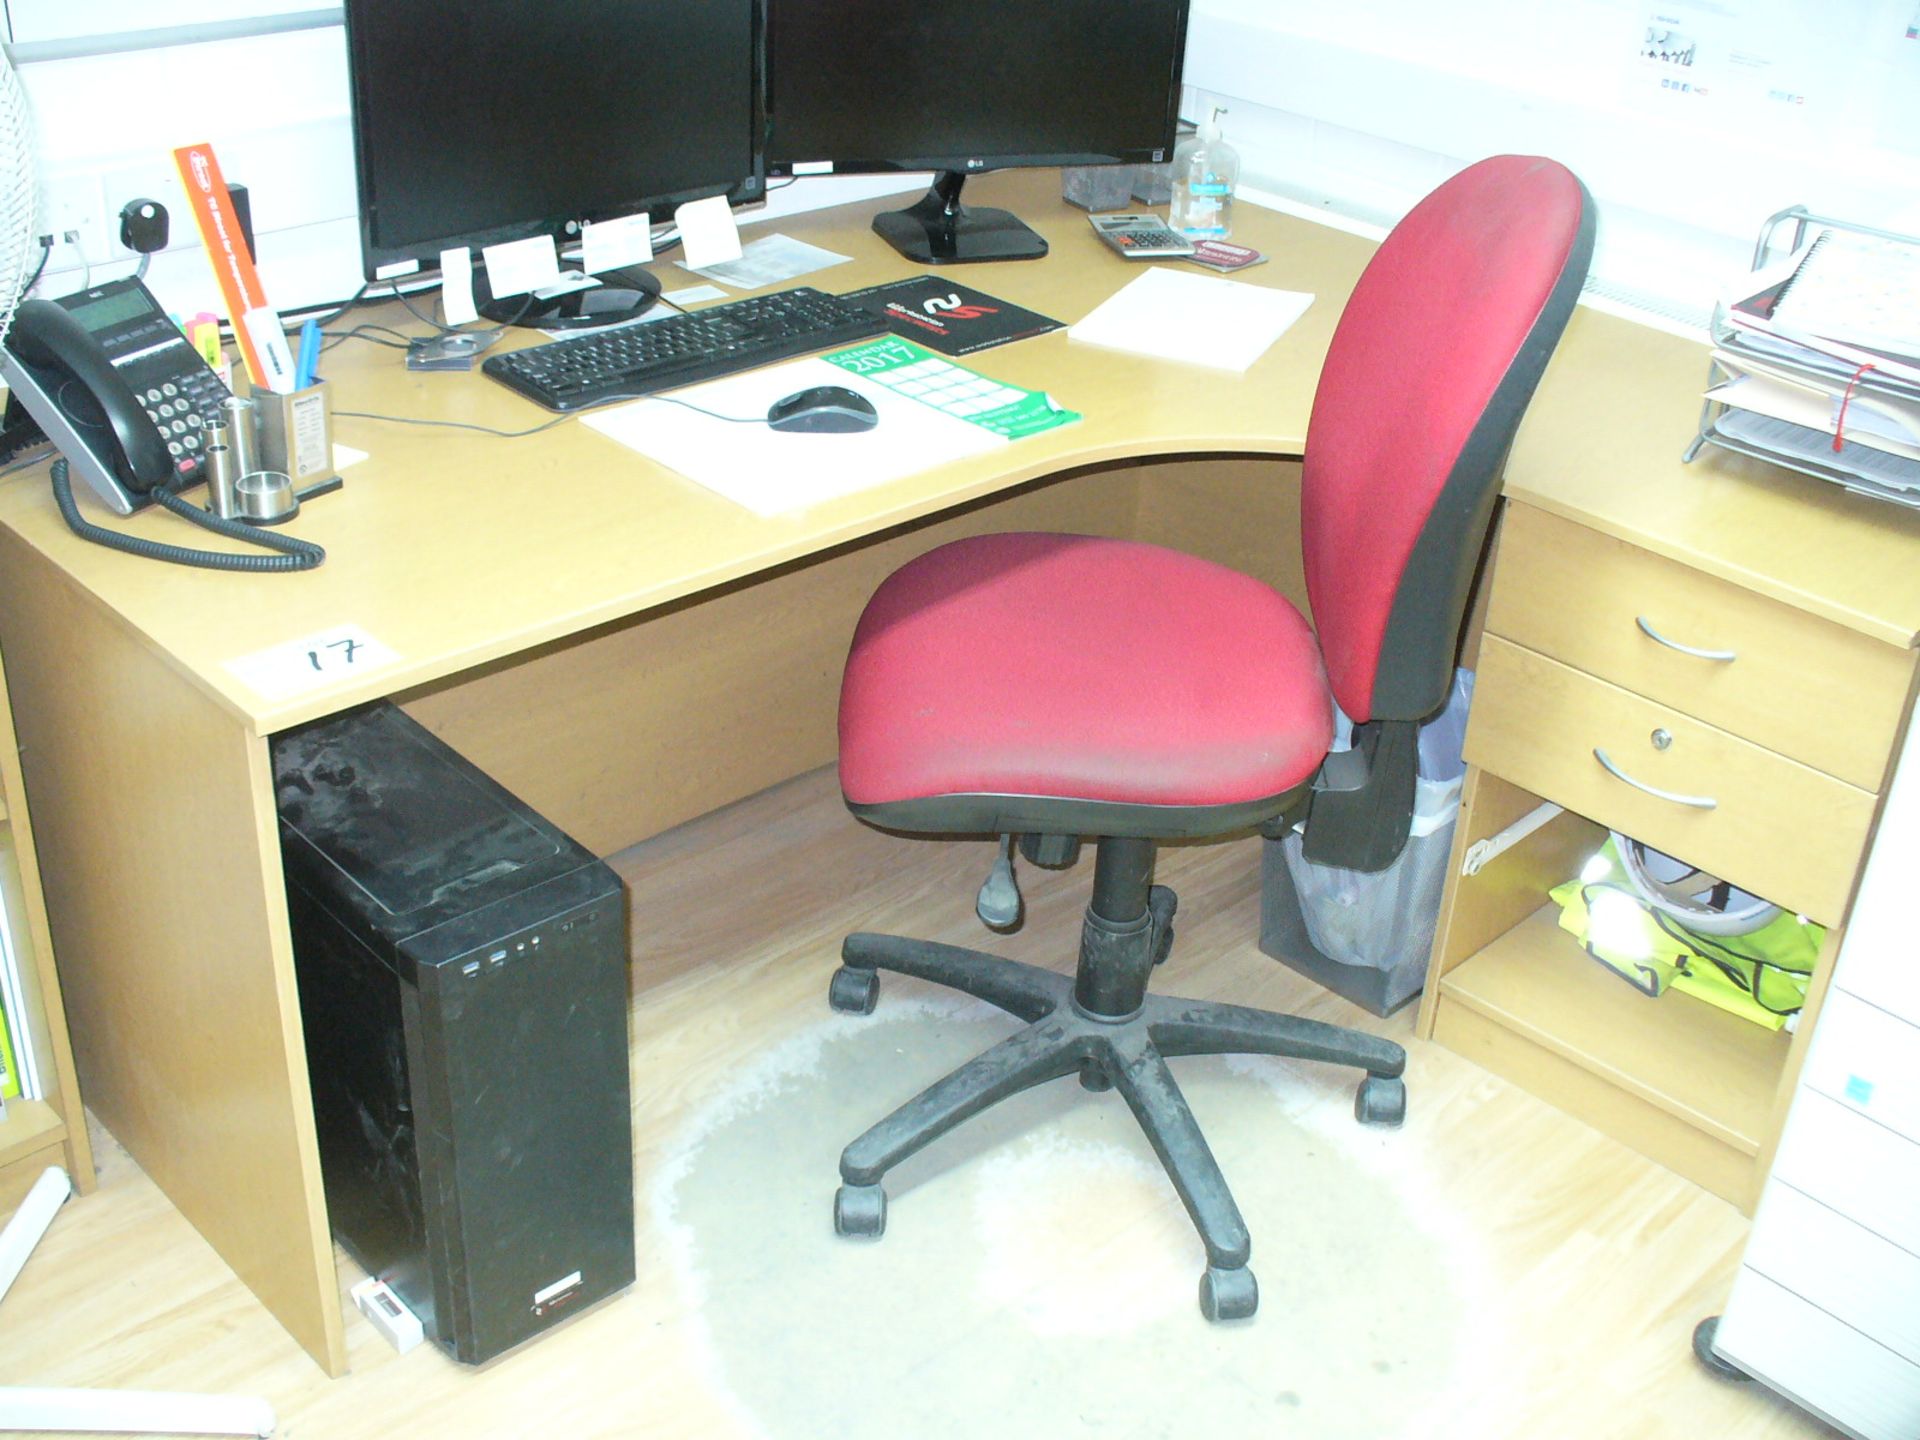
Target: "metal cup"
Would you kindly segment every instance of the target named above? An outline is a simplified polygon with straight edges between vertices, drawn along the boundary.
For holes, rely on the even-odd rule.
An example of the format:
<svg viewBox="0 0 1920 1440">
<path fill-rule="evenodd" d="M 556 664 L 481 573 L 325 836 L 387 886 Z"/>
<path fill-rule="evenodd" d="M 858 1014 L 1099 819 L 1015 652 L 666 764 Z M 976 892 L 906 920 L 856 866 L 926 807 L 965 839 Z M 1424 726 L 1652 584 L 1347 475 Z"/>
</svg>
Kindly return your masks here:
<svg viewBox="0 0 1920 1440">
<path fill-rule="evenodd" d="M 285 472 L 260 470 L 240 475 L 234 487 L 239 518 L 252 524 L 276 524 L 292 518 L 299 511 L 299 502 L 290 478 Z"/>
</svg>

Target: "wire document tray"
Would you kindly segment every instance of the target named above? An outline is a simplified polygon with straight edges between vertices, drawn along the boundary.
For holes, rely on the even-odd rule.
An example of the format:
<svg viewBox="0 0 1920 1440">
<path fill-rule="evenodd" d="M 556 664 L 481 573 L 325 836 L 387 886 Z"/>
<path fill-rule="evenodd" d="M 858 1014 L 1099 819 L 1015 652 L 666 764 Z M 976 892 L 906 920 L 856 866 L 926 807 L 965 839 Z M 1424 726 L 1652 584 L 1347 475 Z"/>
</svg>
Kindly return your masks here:
<svg viewBox="0 0 1920 1440">
<path fill-rule="evenodd" d="M 1764 460 L 1893 503 L 1920 508 L 1920 340 L 1881 327 L 1919 314 L 1904 298 L 1920 291 L 1920 238 L 1794 208 L 1769 217 L 1756 241 L 1750 292 L 1715 305 L 1711 323 L 1712 356 L 1698 430 L 1682 456 L 1689 463 L 1708 445 Z M 1785 302 L 1818 262 L 1818 297 L 1806 290 Z"/>
</svg>

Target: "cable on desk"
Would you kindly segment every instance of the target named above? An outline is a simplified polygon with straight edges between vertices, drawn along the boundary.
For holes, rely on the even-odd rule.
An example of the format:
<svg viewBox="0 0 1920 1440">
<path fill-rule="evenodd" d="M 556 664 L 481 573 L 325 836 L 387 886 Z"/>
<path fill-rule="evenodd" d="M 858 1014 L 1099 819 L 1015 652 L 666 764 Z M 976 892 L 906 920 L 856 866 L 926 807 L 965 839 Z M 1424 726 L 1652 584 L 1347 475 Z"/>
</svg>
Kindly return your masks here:
<svg viewBox="0 0 1920 1440">
<path fill-rule="evenodd" d="M 647 394 L 626 394 L 610 396 L 588 408 L 596 408 L 600 405 L 643 398 L 674 404 L 711 419 L 740 424 L 767 424 L 766 416 L 750 416 L 740 417 L 720 414 L 667 394 L 655 392 Z"/>
<path fill-rule="evenodd" d="M 361 418 L 410 425 L 470 430 L 503 438 L 518 438 L 537 434 L 573 419 L 579 412 L 567 414 L 526 430 L 506 431 L 471 423 L 341 410 L 334 410 L 335 417 Z"/>
<path fill-rule="evenodd" d="M 212 515 L 186 502 L 164 484 L 155 487 L 151 494 L 160 505 L 203 529 L 277 552 L 267 555 L 198 550 L 146 539 L 92 524 L 82 517 L 71 490 L 68 460 L 56 459 L 49 473 L 56 505 L 70 529 L 81 538 L 124 553 L 212 570 L 251 573 L 282 573 L 309 570 L 324 562 L 326 552 L 319 544 Z"/>
<path fill-rule="evenodd" d="M 477 333 L 464 330 L 461 326 L 451 325 L 424 314 L 414 307 L 395 281 L 390 286 L 392 294 L 416 319 L 435 328 L 438 333 Z M 536 297 L 529 292 L 516 312 L 495 329 L 499 329 L 516 324 L 526 315 L 534 303 Z"/>
<path fill-rule="evenodd" d="M 0 468 L 0 477 L 5 477 L 18 471 L 40 463 L 49 457 L 47 453 L 52 447 L 52 442 L 43 440 L 32 444 L 28 447 L 33 452 Z"/>
<path fill-rule="evenodd" d="M 322 332 L 328 339 L 322 350 L 330 350 L 350 340 L 361 339 L 390 348 L 407 349 L 414 338 L 391 326 L 375 322 L 367 322 L 343 332 Z M 380 333 L 393 338 L 379 338 Z"/>
<path fill-rule="evenodd" d="M 323 326 L 339 318 L 360 303 L 366 296 L 369 284 L 363 282 L 354 294 L 329 311 L 314 317 Z M 309 318 L 297 311 L 290 311 L 285 318 Z"/>
</svg>

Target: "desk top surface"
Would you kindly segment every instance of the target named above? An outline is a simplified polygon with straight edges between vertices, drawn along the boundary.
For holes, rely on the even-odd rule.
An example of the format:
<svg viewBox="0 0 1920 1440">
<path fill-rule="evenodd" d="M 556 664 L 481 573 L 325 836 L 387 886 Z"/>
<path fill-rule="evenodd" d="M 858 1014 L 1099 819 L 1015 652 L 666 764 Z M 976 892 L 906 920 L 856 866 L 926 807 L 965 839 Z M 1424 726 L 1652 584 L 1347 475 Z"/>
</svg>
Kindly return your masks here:
<svg viewBox="0 0 1920 1440">
<path fill-rule="evenodd" d="M 371 455 L 344 472 L 345 490 L 311 503 L 290 529 L 328 547 L 328 562 L 305 575 L 249 576 L 190 571 L 105 551 L 68 534 L 37 466 L 0 484 L 0 527 L 41 554 L 262 734 L 672 602 L 1041 477 L 1116 459 L 1192 454 L 1301 452 L 1316 374 L 1342 302 L 1372 249 L 1364 239 L 1244 206 L 1234 236 L 1273 257 L 1235 280 L 1315 293 L 1309 312 L 1244 376 L 1087 348 L 1058 332 L 966 356 L 960 363 L 1015 384 L 1048 391 L 1085 420 L 792 514 L 761 518 L 572 421 L 521 440 L 340 416 L 335 438 Z M 1507 492 L 1902 646 L 1920 635 L 1920 513 L 1845 495 L 1818 482 L 1716 452 L 1682 466 L 1705 376 L 1705 347 L 1582 308 L 1550 368 L 1509 463 Z M 1081 212 L 1060 201 L 1055 171 L 970 181 L 968 198 L 1007 205 L 1048 236 L 1053 252 L 1043 261 L 970 265 L 939 273 L 1072 324 L 1140 271 L 1097 240 Z M 394 350 L 353 342 L 328 353 L 323 365 L 337 409 L 526 429 L 553 417 L 481 375 L 406 372 Z M 235 658 L 346 624 L 377 638 L 400 658 L 365 677 L 288 697 L 260 696 L 226 667 Z M 917 273 L 867 228 L 872 213 L 902 203 L 896 198 L 781 219 L 767 226 L 853 257 L 804 281 L 839 292 Z M 196 543 L 177 517 L 151 512 L 110 524 L 155 539 Z M 697 279 L 659 266 L 669 289 Z"/>
</svg>

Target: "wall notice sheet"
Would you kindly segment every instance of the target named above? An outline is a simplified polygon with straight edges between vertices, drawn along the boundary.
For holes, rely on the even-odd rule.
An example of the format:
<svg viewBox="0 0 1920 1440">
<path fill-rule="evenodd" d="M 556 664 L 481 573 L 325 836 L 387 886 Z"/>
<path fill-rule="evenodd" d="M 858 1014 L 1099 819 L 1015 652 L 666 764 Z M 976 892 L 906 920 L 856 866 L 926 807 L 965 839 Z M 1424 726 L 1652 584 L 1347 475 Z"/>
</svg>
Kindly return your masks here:
<svg viewBox="0 0 1920 1440">
<path fill-rule="evenodd" d="M 890 390 L 1011 440 L 1081 420 L 1081 414 L 1058 406 L 1049 395 L 991 379 L 951 363 L 911 340 L 889 338 L 870 342 L 823 357 L 829 362 L 853 374 L 876 382 Z"/>
<path fill-rule="evenodd" d="M 897 335 L 916 340 L 945 355 L 958 356 L 1062 328 L 1059 321 L 939 277 L 914 277 L 848 293 L 842 298 L 881 317 Z"/>
</svg>

